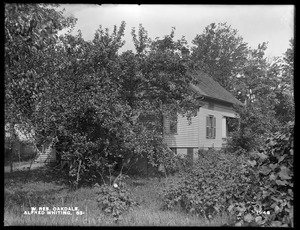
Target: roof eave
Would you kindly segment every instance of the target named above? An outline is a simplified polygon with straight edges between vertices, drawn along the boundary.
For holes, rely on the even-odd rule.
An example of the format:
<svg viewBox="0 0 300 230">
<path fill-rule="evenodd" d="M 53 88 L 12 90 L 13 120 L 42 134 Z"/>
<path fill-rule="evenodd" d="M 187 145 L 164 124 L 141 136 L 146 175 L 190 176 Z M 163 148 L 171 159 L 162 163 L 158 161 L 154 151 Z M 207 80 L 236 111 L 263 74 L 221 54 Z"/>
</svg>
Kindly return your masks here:
<svg viewBox="0 0 300 230">
<path fill-rule="evenodd" d="M 213 100 L 218 101 L 229 104 L 233 105 L 237 105 L 244 106 L 241 102 L 237 103 L 234 103 L 230 101 L 224 100 L 221 99 L 208 96 L 201 95 L 201 97 L 206 98 Z"/>
</svg>

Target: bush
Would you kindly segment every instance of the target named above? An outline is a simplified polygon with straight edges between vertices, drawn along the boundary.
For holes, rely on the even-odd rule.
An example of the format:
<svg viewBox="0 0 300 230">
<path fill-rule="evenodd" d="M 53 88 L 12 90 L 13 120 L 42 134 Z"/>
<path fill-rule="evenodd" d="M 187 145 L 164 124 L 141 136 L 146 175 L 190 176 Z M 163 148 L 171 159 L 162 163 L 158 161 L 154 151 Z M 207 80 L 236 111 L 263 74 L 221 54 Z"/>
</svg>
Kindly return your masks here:
<svg viewBox="0 0 300 230">
<path fill-rule="evenodd" d="M 122 214 L 132 208 L 138 205 L 138 203 L 134 201 L 131 197 L 130 191 L 126 188 L 126 183 L 125 185 L 124 179 L 126 179 L 126 176 L 122 175 L 111 185 L 104 184 L 99 188 L 97 201 L 99 206 L 106 214 L 111 215 L 114 217 L 115 221 L 118 221 Z"/>
<path fill-rule="evenodd" d="M 237 157 L 233 154 L 225 154 L 222 152 L 218 152 L 211 150 L 205 154 L 201 154 L 198 161 L 194 163 L 191 169 L 182 175 L 181 182 L 167 189 L 164 194 L 164 198 L 163 209 L 172 209 L 178 206 L 187 212 L 207 217 L 214 214 L 219 213 L 225 210 L 229 201 L 232 199 L 232 194 L 239 194 L 239 191 L 243 191 L 243 184 L 239 184 L 240 178 L 242 176 L 241 172 L 244 166 L 243 164 L 244 160 L 243 157 Z"/>
<path fill-rule="evenodd" d="M 293 227 L 293 181 L 293 123 L 289 123 L 284 129 L 276 133 L 266 140 L 264 147 L 258 152 L 254 152 L 248 157 L 241 155 L 218 153 L 213 151 L 201 155 L 199 159 L 194 165 L 191 170 L 183 175 L 180 182 L 165 191 L 163 209 L 172 209 L 178 206 L 185 211 L 208 217 L 216 213 L 224 211 L 230 213 L 234 226 L 262 226 Z"/>
<path fill-rule="evenodd" d="M 258 153 L 252 155 L 253 159 L 248 162 L 247 170 L 248 174 L 252 176 L 253 180 L 249 185 L 253 184 L 249 191 L 253 195 L 253 201 L 248 198 L 243 201 L 237 201 L 231 205 L 228 209 L 230 213 L 240 217 L 240 220 L 235 224 L 239 226 L 247 224 L 252 224 L 260 226 L 293 227 L 293 143 L 293 123 L 289 123 L 284 129 L 276 133 L 271 137 L 267 139 L 264 148 Z"/>
</svg>

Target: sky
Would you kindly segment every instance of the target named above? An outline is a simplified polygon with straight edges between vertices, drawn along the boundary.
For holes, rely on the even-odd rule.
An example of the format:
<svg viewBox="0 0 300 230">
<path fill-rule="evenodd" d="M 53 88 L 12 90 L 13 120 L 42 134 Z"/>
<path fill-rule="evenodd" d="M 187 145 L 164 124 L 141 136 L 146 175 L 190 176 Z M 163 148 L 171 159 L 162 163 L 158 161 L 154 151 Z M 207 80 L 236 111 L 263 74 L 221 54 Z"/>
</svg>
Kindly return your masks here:
<svg viewBox="0 0 300 230">
<path fill-rule="evenodd" d="M 268 48 L 266 52 L 267 57 L 281 56 L 289 47 L 289 41 L 294 35 L 294 5 L 143 5 L 145 4 L 137 5 L 107 4 L 103 5 L 87 4 L 64 4 L 60 6 L 65 9 L 65 15 L 68 16 L 72 15 L 78 19 L 74 32 L 80 29 L 85 40 L 92 40 L 96 31 L 100 25 L 104 28 L 109 28 L 111 33 L 114 25 L 120 26 L 122 21 L 126 21 L 125 37 L 124 35 L 125 44 L 119 51 L 134 50 L 131 34 L 131 31 L 134 26 L 138 31 L 139 23 L 148 31 L 148 36 L 152 39 L 169 35 L 173 27 L 175 27 L 175 40 L 179 39 L 184 35 L 190 47 L 192 44 L 192 40 L 199 34 L 203 33 L 205 27 L 212 23 L 226 23 L 234 29 L 237 29 L 239 34 L 250 47 L 255 48 L 262 42 L 268 42 Z"/>
</svg>

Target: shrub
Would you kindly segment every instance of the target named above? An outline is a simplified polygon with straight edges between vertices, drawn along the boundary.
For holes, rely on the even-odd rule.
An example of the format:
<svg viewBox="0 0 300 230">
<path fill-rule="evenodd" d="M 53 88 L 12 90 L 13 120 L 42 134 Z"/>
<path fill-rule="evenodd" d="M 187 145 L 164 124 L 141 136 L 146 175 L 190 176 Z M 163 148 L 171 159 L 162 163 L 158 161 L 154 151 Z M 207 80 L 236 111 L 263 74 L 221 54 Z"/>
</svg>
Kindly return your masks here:
<svg viewBox="0 0 300 230">
<path fill-rule="evenodd" d="M 289 123 L 285 128 L 273 135 L 265 141 L 265 145 L 258 152 L 254 152 L 248 157 L 241 155 L 217 153 L 213 151 L 201 155 L 198 162 L 196 162 L 190 172 L 185 173 L 182 177 L 180 182 L 165 191 L 163 209 L 172 209 L 178 206 L 184 210 L 199 215 L 209 216 L 221 211 L 228 211 L 232 217 L 233 224 L 237 226 L 262 226 L 293 227 L 293 162 L 293 123 Z"/>
<path fill-rule="evenodd" d="M 181 182 L 167 189 L 164 193 L 164 198 L 163 209 L 172 209 L 178 206 L 187 212 L 188 212 L 207 217 L 216 213 L 226 210 L 227 204 L 232 198 L 232 194 L 238 195 L 240 190 L 242 192 L 245 185 L 239 183 L 242 174 L 240 173 L 243 169 L 244 165 L 243 164 L 244 160 L 243 156 L 237 157 L 233 154 L 225 154 L 222 152 L 218 152 L 211 150 L 205 154 L 201 154 L 198 161 L 192 166 L 191 170 L 184 173 L 181 178 Z"/>
<path fill-rule="evenodd" d="M 124 179 L 126 179 L 126 176 L 122 175 L 111 184 L 105 184 L 100 187 L 98 193 L 97 191 L 98 196 L 97 201 L 99 206 L 106 214 L 111 215 L 113 216 L 115 221 L 118 221 L 122 214 L 137 205 L 139 204 L 133 200 L 131 196 L 130 192 L 126 187 L 126 183 L 125 185 Z"/>
<path fill-rule="evenodd" d="M 252 155 L 253 159 L 248 162 L 247 170 L 248 174 L 252 176 L 251 188 L 249 192 L 254 195 L 252 201 L 248 198 L 243 201 L 237 201 L 228 208 L 229 213 L 242 217 L 236 224 L 237 225 L 253 224 L 261 226 L 292 227 L 293 225 L 293 143 L 293 123 L 289 123 L 284 129 L 276 133 L 271 137 L 266 140 L 265 147 L 258 153 Z M 254 183 L 255 181 L 259 183 Z"/>
</svg>

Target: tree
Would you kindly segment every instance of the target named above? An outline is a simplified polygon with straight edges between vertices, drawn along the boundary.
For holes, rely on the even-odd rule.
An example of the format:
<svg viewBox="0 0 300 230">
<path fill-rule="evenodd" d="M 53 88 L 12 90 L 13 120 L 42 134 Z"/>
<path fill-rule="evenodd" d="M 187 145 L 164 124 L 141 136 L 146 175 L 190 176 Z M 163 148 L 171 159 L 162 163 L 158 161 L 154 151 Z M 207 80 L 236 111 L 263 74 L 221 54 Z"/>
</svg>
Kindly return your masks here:
<svg viewBox="0 0 300 230">
<path fill-rule="evenodd" d="M 237 30 L 232 28 L 225 23 L 220 23 L 218 24 L 212 23 L 204 29 L 203 33 L 196 36 L 192 42 L 194 45 L 192 48 L 192 59 L 197 67 L 201 69 L 212 77 L 227 90 L 234 93 L 235 90 L 232 82 L 236 77 L 244 66 L 247 60 L 248 54 L 248 48 L 247 43 L 244 42 L 242 37 L 239 35 Z"/>
<path fill-rule="evenodd" d="M 268 44 L 264 42 L 255 49 L 250 48 L 244 41 L 242 37 L 238 35 L 237 30 L 233 29 L 225 23 L 217 24 L 213 23 L 206 27 L 203 33 L 199 35 L 193 40 L 192 55 L 193 65 L 200 68 L 212 77 L 241 101 L 247 104 L 242 108 L 237 108 L 241 116 L 240 129 L 235 135 L 236 146 L 241 146 L 248 151 L 259 145 L 263 136 L 279 130 L 282 125 L 291 119 L 292 115 L 292 101 L 287 92 L 290 92 L 291 72 L 293 72 L 293 48 L 290 48 L 287 52 L 283 62 L 278 56 L 269 61 L 265 57 L 265 52 Z M 293 41 L 291 41 L 291 47 L 293 46 Z M 284 116 L 287 112 L 289 116 Z"/>
<path fill-rule="evenodd" d="M 240 99 L 246 102 L 245 108 L 238 109 L 241 116 L 241 127 L 238 133 L 235 134 L 236 146 L 241 146 L 248 151 L 259 147 L 264 141 L 265 137 L 269 136 L 273 133 L 281 130 L 288 121 L 293 121 L 293 104 L 290 95 L 290 83 L 285 74 L 285 65 L 280 57 L 276 57 L 268 61 L 264 56 L 265 51 L 267 48 L 266 43 L 262 43 L 257 49 L 249 49 L 249 54 L 247 64 L 240 73 L 235 84 L 236 89 L 236 93 Z"/>
<path fill-rule="evenodd" d="M 56 74 L 51 67 L 53 62 L 47 62 L 52 54 L 51 50 L 54 46 L 57 38 L 56 34 L 59 29 L 73 25 L 75 21 L 73 18 L 64 18 L 61 12 L 54 11 L 55 5 L 23 4 L 6 4 L 5 7 L 5 95 L 5 114 L 6 122 L 29 123 L 32 125 L 36 117 L 36 113 L 42 104 L 46 102 L 43 98 L 49 96 L 47 91 L 49 79 L 52 79 L 48 75 Z"/>
<path fill-rule="evenodd" d="M 290 46 L 285 53 L 282 61 L 278 62 L 275 68 L 279 70 L 280 74 L 278 74 L 278 87 L 276 93 L 277 103 L 275 106 L 276 116 L 283 127 L 288 121 L 294 121 L 295 116 L 294 101 L 293 99 L 294 95 L 294 86 L 293 82 L 294 78 L 294 39 L 290 39 Z"/>
<path fill-rule="evenodd" d="M 213 23 L 206 27 L 203 33 L 197 36 L 193 41 L 194 47 L 192 47 L 192 59 L 195 66 L 200 68 L 207 73 L 225 88 L 236 96 L 241 101 L 247 104 L 242 108 L 236 108 L 240 115 L 240 130 L 234 134 L 233 140 L 236 147 L 242 147 L 248 151 L 253 148 L 262 135 L 274 128 L 274 104 L 272 100 L 274 99 L 274 94 L 271 89 L 275 85 L 273 76 L 265 74 L 268 66 L 264 53 L 267 48 L 267 44 L 263 43 L 256 49 L 252 49 L 244 42 L 242 37 L 238 35 L 238 31 L 225 23 L 217 24 Z"/>
<path fill-rule="evenodd" d="M 39 118 L 46 117 L 48 115 L 39 113 L 39 109 L 45 100 L 42 100 L 48 95 L 47 90 L 47 82 L 49 78 L 47 74 L 51 73 L 49 66 L 45 63 L 40 64 L 39 61 L 45 60 L 44 58 L 55 43 L 57 38 L 56 33 L 63 28 L 73 26 L 76 19 L 72 18 L 64 18 L 61 12 L 55 11 L 55 5 L 35 4 L 6 4 L 5 7 L 5 123 L 11 124 L 11 133 L 15 128 L 15 124 L 21 124 L 21 127 L 30 129 L 35 128 Z M 48 65 L 52 64 L 49 61 Z"/>
<path fill-rule="evenodd" d="M 163 142 L 161 116 L 174 109 L 178 109 L 182 114 L 191 115 L 190 113 L 197 108 L 196 95 L 189 90 L 189 85 L 193 80 L 192 75 L 188 74 L 188 55 L 181 50 L 186 51 L 183 40 L 173 42 L 173 33 L 161 40 L 152 41 L 147 38 L 146 30 L 140 27 L 139 34 L 139 40 L 133 35 L 136 44 L 139 48 L 137 54 L 128 51 L 118 56 L 118 50 L 123 44 L 122 38 L 124 33 L 125 23 L 123 22 L 119 28 L 115 27 L 111 35 L 107 29 L 102 30 L 101 26 L 96 32 L 94 39 L 90 42 L 84 41 L 79 33 L 75 36 L 68 34 L 59 38 L 60 42 L 55 51 L 60 64 L 58 76 L 54 76 L 55 91 L 56 99 L 54 112 L 62 109 L 55 121 L 59 124 L 60 130 L 58 136 L 67 137 L 65 146 L 61 137 L 57 147 L 70 146 L 64 149 L 67 154 L 71 154 L 74 162 L 70 173 L 75 177 L 78 171 L 81 177 L 74 182 L 85 181 L 91 182 L 98 176 L 102 177 L 106 169 L 111 167 L 112 163 L 118 158 L 128 159 L 137 157 L 146 153 L 150 160 L 154 164 L 165 159 L 170 152 Z M 158 119 L 144 123 L 141 118 L 147 115 L 152 115 Z"/>
<path fill-rule="evenodd" d="M 144 116 L 148 115 L 152 116 L 152 120 L 147 122 L 147 127 L 142 128 L 144 134 L 149 134 L 144 138 L 149 140 L 151 150 L 146 151 L 151 163 L 163 162 L 168 154 L 168 149 L 163 143 L 162 128 L 162 117 L 170 115 L 174 110 L 190 118 L 193 113 L 199 108 L 199 101 L 196 94 L 190 90 L 190 83 L 196 84 L 196 80 L 190 72 L 190 56 L 188 52 L 187 43 L 184 38 L 178 41 L 174 41 L 175 28 L 173 28 L 170 34 L 165 36 L 161 39 L 157 38 L 154 40 L 148 39 L 147 31 L 140 24 L 138 34 L 133 27 L 132 33 L 134 44 L 136 48 L 136 56 L 131 52 L 126 52 L 121 55 L 122 65 L 124 69 L 122 77 L 123 81 L 121 90 L 125 93 L 124 98 L 128 98 L 128 103 L 136 114 Z M 159 161 L 152 162 L 155 157 Z"/>
</svg>

